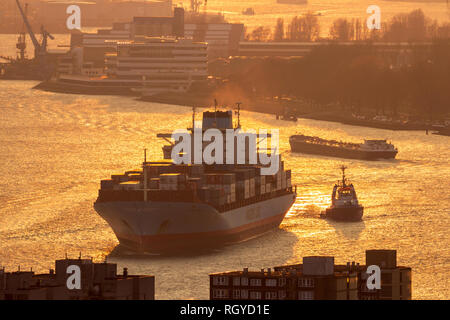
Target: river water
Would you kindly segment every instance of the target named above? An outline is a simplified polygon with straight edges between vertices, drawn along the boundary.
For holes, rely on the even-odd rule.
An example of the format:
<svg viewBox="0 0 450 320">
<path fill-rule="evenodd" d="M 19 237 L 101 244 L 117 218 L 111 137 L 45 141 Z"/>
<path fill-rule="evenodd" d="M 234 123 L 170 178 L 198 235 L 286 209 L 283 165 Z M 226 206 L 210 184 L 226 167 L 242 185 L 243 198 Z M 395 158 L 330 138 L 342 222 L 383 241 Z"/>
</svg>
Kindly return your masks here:
<svg viewBox="0 0 450 320">
<path fill-rule="evenodd" d="M 242 112 L 243 128 L 280 128 L 280 146 L 287 167 L 293 170 L 293 183 L 298 185 L 298 199 L 279 229 L 253 240 L 204 254 L 175 257 L 112 255 L 107 260 L 129 268 L 130 273 L 156 275 L 156 299 L 209 299 L 209 273 L 246 268 L 254 269 L 298 262 L 306 255 L 334 255 L 337 263 L 356 261 L 364 263 L 365 249 L 397 249 L 399 264 L 413 267 L 413 299 L 450 299 L 449 273 L 450 159 L 449 138 L 417 132 L 397 132 L 343 125 L 323 121 L 301 120 L 297 123 L 278 121 L 269 115 Z M 186 128 L 191 122 L 190 108 L 142 102 L 126 97 L 68 95 L 43 92 L 31 89 L 37 82 L 0 81 L 0 220 L 0 264 L 11 270 L 32 268 L 46 273 L 55 260 L 65 256 L 76 257 L 82 252 L 83 257 L 93 257 L 95 261 L 101 261 L 114 250 L 118 243 L 111 229 L 93 210 L 100 180 L 118 172 L 138 168 L 143 158 L 143 148 L 147 146 L 151 160 L 160 160 L 163 141 L 156 139 L 156 133 Z M 288 141 L 289 136 L 298 132 L 338 140 L 358 142 L 365 138 L 389 138 L 400 150 L 397 160 L 371 162 L 339 159 L 290 153 Z M 364 222 L 346 224 L 329 222 L 318 218 L 319 212 L 328 206 L 333 185 L 340 176 L 339 166 L 343 164 L 348 165 L 348 177 L 353 181 L 365 211 Z"/>
<path fill-rule="evenodd" d="M 156 138 L 156 133 L 185 128 L 191 123 L 191 112 L 189 108 L 142 102 L 130 98 L 53 94 L 31 89 L 37 82 L 17 81 L 0 81 L 0 218 L 0 264 L 11 270 L 32 268 L 39 272 L 47 272 L 57 258 L 82 256 L 101 261 L 110 254 L 107 260 L 129 268 L 130 273 L 156 275 L 156 299 L 209 299 L 209 273 L 246 268 L 255 269 L 299 262 L 304 255 L 334 255 L 337 263 L 352 261 L 364 262 L 364 250 L 369 249 L 397 249 L 399 264 L 413 267 L 413 299 L 450 299 L 449 269 L 450 159 L 449 138 L 417 132 L 398 132 L 349 126 L 320 121 L 302 120 L 295 124 L 274 120 L 272 116 L 243 111 L 242 121 L 245 128 L 279 128 L 281 149 L 287 167 L 293 169 L 293 183 L 298 185 L 298 198 L 280 228 L 259 238 L 205 254 L 175 257 L 111 255 L 118 243 L 111 229 L 93 210 L 100 180 L 112 174 L 139 167 L 144 147 L 148 148 L 150 159 L 160 159 L 162 142 Z M 407 2 L 355 0 L 310 0 L 307 6 L 280 5 L 271 0 L 242 2 L 236 0 L 210 1 L 207 10 L 225 12 L 227 18 L 235 22 L 245 22 L 250 29 L 263 24 L 274 25 L 279 15 L 288 18 L 310 10 L 321 14 L 322 34 L 326 35 L 328 25 L 337 17 L 366 18 L 365 9 L 373 3 L 381 7 L 383 21 L 395 14 L 421 8 L 431 18 L 446 21 L 450 17 L 445 2 Z M 296 132 L 339 140 L 358 142 L 365 138 L 388 138 L 400 149 L 397 160 L 374 162 L 339 159 L 289 153 L 288 137 Z M 347 224 L 329 222 L 318 218 L 319 212 L 328 206 L 333 185 L 340 175 L 338 167 L 343 164 L 348 165 L 348 176 L 353 180 L 360 199 L 366 208 L 364 222 Z M 0 55 L 15 56 L 16 35 L 0 35 Z M 52 48 L 69 43 L 69 35 L 56 35 L 56 40 L 49 43 Z M 241 15 L 241 10 L 252 6 L 258 15 L 251 17 Z"/>
</svg>

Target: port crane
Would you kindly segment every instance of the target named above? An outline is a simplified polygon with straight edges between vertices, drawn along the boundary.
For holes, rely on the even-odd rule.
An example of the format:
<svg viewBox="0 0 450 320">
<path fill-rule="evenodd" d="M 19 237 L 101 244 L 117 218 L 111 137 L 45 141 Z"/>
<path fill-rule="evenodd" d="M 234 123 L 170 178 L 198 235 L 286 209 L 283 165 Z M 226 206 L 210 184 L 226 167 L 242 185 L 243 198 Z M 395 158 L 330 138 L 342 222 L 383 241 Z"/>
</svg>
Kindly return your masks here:
<svg viewBox="0 0 450 320">
<path fill-rule="evenodd" d="M 25 58 L 26 52 L 26 43 L 25 22 L 22 27 L 22 30 L 18 38 L 18 43 L 17 41 L 16 47 L 19 51 L 18 55 L 18 59 L 23 61 L 26 57 Z M 28 8 L 28 4 L 25 4 L 25 15 L 27 15 Z"/>
<path fill-rule="evenodd" d="M 24 11 L 19 1 L 20 0 L 15 0 L 29 35 L 31 39 L 35 49 L 35 59 L 39 59 L 44 58 L 47 54 L 47 47 L 48 39 L 54 40 L 54 37 L 48 32 L 47 32 L 43 26 L 41 27 L 42 39 L 41 44 L 37 39 L 27 18 L 26 10 Z M 25 44 L 25 33 L 22 33 L 21 38 L 23 38 L 21 41 L 19 38 L 18 48 L 21 52 L 25 50 L 26 45 L 21 45 L 21 48 L 19 48 L 19 42 Z M 27 4 L 26 7 L 27 9 Z"/>
<path fill-rule="evenodd" d="M 50 54 L 47 50 L 48 39 L 54 40 L 54 37 L 42 26 L 41 28 L 42 40 L 39 42 L 32 28 L 27 16 L 28 4 L 23 8 L 19 0 L 15 1 L 23 20 L 23 28 L 19 35 L 16 47 L 18 51 L 16 58 L 0 56 L 0 58 L 9 61 L 9 63 L 0 63 L 0 78 L 5 79 L 43 80 L 46 80 L 50 78 L 54 71 L 56 66 L 56 55 Z M 26 34 L 28 33 L 35 49 L 34 56 L 32 59 L 26 57 Z"/>
</svg>

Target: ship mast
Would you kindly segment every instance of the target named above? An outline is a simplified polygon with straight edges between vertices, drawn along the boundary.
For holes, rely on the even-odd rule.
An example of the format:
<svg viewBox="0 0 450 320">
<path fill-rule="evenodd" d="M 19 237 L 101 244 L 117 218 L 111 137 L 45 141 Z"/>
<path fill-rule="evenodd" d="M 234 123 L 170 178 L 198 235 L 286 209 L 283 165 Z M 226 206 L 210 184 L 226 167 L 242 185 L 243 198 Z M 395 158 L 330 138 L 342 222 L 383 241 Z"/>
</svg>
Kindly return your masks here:
<svg viewBox="0 0 450 320">
<path fill-rule="evenodd" d="M 192 130 L 196 129 L 195 128 L 195 120 L 196 108 L 194 105 L 192 108 L 193 113 L 192 116 Z"/>
<path fill-rule="evenodd" d="M 215 114 L 215 118 L 214 127 L 218 128 L 217 127 L 217 108 L 218 102 L 217 104 L 217 99 L 214 99 L 214 103 L 215 107 L 214 105 Z"/>
<path fill-rule="evenodd" d="M 347 167 L 343 165 L 342 167 L 341 165 L 342 175 L 343 173 L 342 182 L 343 187 L 347 187 L 346 186 L 345 169 L 346 171 Z"/>
<path fill-rule="evenodd" d="M 238 117 L 238 120 L 237 129 L 240 129 L 241 128 L 240 121 L 240 107 L 242 103 L 241 102 L 237 102 L 236 104 L 237 106 L 237 111 L 236 113 Z"/>
<path fill-rule="evenodd" d="M 26 40 L 25 22 L 23 22 L 21 33 L 19 34 L 18 41 L 16 45 L 16 47 L 19 51 L 19 57 L 18 55 L 19 60 L 25 60 Z M 27 16 L 28 8 L 28 3 L 25 4 L 24 15 Z"/>
<path fill-rule="evenodd" d="M 148 200 L 148 182 L 147 163 L 147 148 L 144 148 L 144 156 L 143 171 L 144 187 L 143 185 L 144 198 L 144 202 L 147 202 Z"/>
</svg>

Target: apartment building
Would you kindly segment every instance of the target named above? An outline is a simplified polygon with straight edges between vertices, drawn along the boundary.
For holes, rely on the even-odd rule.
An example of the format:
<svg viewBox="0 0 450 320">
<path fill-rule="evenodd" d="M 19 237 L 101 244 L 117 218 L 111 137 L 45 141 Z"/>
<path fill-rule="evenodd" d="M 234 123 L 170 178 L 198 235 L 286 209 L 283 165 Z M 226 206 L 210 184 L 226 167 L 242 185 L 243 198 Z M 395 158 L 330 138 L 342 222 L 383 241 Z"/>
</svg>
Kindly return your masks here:
<svg viewBox="0 0 450 320">
<path fill-rule="evenodd" d="M 357 277 L 356 273 L 350 273 L 346 271 L 340 272 L 334 272 L 334 257 L 304 257 L 302 265 L 297 265 L 277 267 L 272 271 L 270 267 L 268 270 L 263 269 L 259 272 L 246 270 L 212 274 L 210 276 L 210 300 L 233 300 L 237 299 L 264 300 L 356 300 L 358 296 L 357 285 Z"/>
<path fill-rule="evenodd" d="M 136 300 L 154 300 L 155 292 L 155 280 L 153 276 L 129 275 L 126 267 L 121 274 L 117 274 L 117 265 L 112 263 L 95 263 L 90 259 L 79 259 L 69 259 L 57 260 L 55 263 L 55 269 L 51 269 L 48 274 L 36 274 L 32 271 L 24 271 L 6 272 L 4 269 L 0 270 L 0 300 L 127 300 L 131 299 Z M 66 283 L 69 276 L 66 269 L 70 266 L 78 266 L 80 269 L 81 288 L 70 290 Z"/>
</svg>

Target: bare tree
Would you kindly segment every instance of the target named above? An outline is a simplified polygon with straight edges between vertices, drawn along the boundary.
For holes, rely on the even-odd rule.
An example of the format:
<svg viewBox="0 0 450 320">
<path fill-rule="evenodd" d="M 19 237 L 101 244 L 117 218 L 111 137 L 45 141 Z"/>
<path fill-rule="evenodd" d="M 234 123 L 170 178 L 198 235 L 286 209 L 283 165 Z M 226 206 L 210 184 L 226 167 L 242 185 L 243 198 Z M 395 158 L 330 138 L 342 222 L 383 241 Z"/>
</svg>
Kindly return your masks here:
<svg viewBox="0 0 450 320">
<path fill-rule="evenodd" d="M 262 42 L 267 41 L 269 40 L 271 33 L 271 32 L 270 28 L 269 28 L 261 26 L 252 31 L 251 36 L 250 38 L 254 41 Z"/>
<path fill-rule="evenodd" d="M 309 12 L 304 15 L 305 16 L 299 17 L 294 17 L 291 22 L 288 28 L 288 34 L 289 40 L 294 41 L 314 41 L 318 39 L 320 35 L 320 25 L 316 16 L 313 13 Z"/>
<path fill-rule="evenodd" d="M 274 41 L 283 41 L 284 39 L 284 19 L 280 18 L 278 18 L 277 23 L 275 27 L 274 33 L 273 35 Z"/>
<path fill-rule="evenodd" d="M 344 41 L 348 41 L 353 40 L 354 30 L 354 24 L 344 18 L 340 18 L 335 20 L 330 28 L 330 37 L 334 40 Z"/>
<path fill-rule="evenodd" d="M 388 41 L 424 41 L 431 37 L 429 36 L 430 25 L 432 29 L 433 27 L 431 21 L 426 17 L 421 9 L 416 10 L 412 11 L 408 14 L 399 14 L 395 16 L 389 21 L 384 29 L 384 39 Z"/>
</svg>

